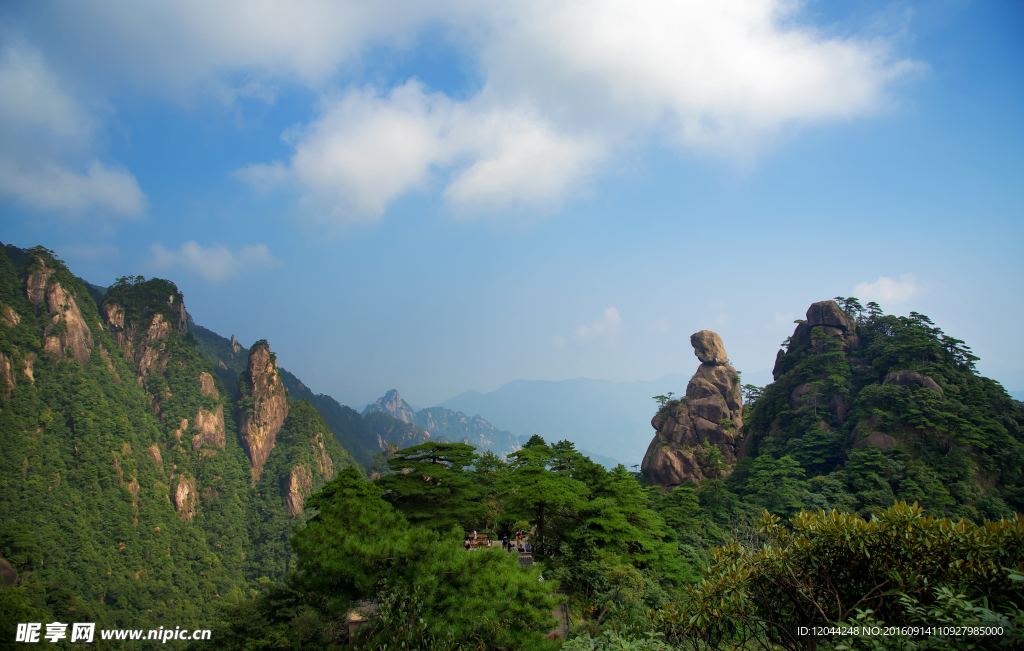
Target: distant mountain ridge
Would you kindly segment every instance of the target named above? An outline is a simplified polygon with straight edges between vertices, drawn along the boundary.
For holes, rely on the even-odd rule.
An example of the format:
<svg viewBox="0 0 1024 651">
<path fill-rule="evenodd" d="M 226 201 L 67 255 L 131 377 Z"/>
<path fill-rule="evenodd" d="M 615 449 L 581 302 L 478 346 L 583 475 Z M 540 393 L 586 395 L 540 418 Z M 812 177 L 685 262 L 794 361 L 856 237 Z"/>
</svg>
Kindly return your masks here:
<svg viewBox="0 0 1024 651">
<path fill-rule="evenodd" d="M 279 368 L 281 381 L 294 400 L 308 400 L 320 414 L 337 440 L 364 468 L 369 469 L 376 454 L 386 451 L 389 444 L 402 448 L 422 443 L 430 439 L 430 434 L 414 424 L 396 418 L 385 412 L 363 416 L 353 408 L 341 404 L 331 396 L 324 394 L 316 394 L 296 376 L 285 369 Z M 214 365 L 217 373 L 233 398 L 237 393 L 238 377 L 245 369 L 249 350 L 238 342 L 233 335 L 229 339 L 198 325 L 189 316 L 188 321 L 189 330 L 197 340 L 197 349 L 203 357 Z"/>
<path fill-rule="evenodd" d="M 416 410 L 403 399 L 402 399 L 397 390 L 392 389 L 372 404 L 368 404 L 363 410 L 361 416 L 365 416 L 373 412 L 384 412 L 406 423 L 415 424 L 416 414 Z"/>
<path fill-rule="evenodd" d="M 658 407 L 651 397 L 672 391 L 680 395 L 685 391 L 688 378 L 678 374 L 670 374 L 654 380 L 630 382 L 617 382 L 579 378 L 559 381 L 515 380 L 489 393 L 468 391 L 440 403 L 439 407 L 481 415 L 496 427 L 516 432 L 522 438 L 536 433 L 548 441 L 570 440 L 607 465 L 611 460 L 630 466 L 640 463 L 654 431 L 650 423 Z"/>
<path fill-rule="evenodd" d="M 471 417 L 465 413 L 438 406 L 417 411 L 399 395 L 397 390 L 392 389 L 375 402 L 366 406 L 362 413 L 364 419 L 374 413 L 385 413 L 403 422 L 420 428 L 432 439 L 467 443 L 482 451 L 489 450 L 502 457 L 521 448 L 521 439 L 511 432 L 500 430 L 478 414 Z"/>
</svg>

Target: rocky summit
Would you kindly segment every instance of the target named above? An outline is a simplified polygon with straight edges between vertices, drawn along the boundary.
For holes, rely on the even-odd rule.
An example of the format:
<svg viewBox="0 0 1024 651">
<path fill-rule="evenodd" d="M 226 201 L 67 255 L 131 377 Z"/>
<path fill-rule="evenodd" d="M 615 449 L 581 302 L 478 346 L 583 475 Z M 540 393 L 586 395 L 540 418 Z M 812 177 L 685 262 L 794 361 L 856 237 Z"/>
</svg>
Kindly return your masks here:
<svg viewBox="0 0 1024 651">
<path fill-rule="evenodd" d="M 743 450 L 737 450 L 736 436 L 742 426 L 742 395 L 738 372 L 729 364 L 723 341 L 717 333 L 705 329 L 691 336 L 690 342 L 701 364 L 688 383 L 686 394 L 682 399 L 667 401 L 651 421 L 656 433 L 643 459 L 641 470 L 653 484 L 668 488 L 689 480 L 696 482 L 707 477 L 714 478 L 728 474 L 737 456 Z"/>
</svg>

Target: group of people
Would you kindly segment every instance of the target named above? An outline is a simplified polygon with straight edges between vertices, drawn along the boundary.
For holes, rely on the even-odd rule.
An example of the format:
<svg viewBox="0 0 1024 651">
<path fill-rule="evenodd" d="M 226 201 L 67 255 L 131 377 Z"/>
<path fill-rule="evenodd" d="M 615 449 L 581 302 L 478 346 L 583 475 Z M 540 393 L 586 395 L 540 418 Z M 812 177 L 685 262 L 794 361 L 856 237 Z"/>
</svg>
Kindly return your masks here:
<svg viewBox="0 0 1024 651">
<path fill-rule="evenodd" d="M 517 551 L 520 553 L 531 553 L 532 551 L 531 545 L 524 531 L 520 529 L 516 531 L 514 544 L 510 540 L 508 535 L 503 536 L 502 545 L 504 550 L 510 553 Z"/>
<path fill-rule="evenodd" d="M 464 549 L 470 550 L 475 548 L 481 544 L 485 546 L 489 546 L 489 541 L 488 537 L 478 538 L 477 530 L 473 530 L 472 534 L 464 541 Z"/>
<path fill-rule="evenodd" d="M 503 550 L 510 553 L 519 552 L 520 554 L 529 553 L 542 553 L 550 556 L 554 556 L 555 550 L 550 545 L 542 544 L 538 547 L 531 545 L 529 538 L 529 534 L 520 528 L 515 533 L 515 538 L 513 541 L 508 534 L 503 535 L 501 543 Z M 479 546 L 484 546 L 489 547 L 491 543 L 488 536 L 478 536 L 478 532 L 474 530 L 464 541 L 464 549 L 471 550 Z"/>
</svg>

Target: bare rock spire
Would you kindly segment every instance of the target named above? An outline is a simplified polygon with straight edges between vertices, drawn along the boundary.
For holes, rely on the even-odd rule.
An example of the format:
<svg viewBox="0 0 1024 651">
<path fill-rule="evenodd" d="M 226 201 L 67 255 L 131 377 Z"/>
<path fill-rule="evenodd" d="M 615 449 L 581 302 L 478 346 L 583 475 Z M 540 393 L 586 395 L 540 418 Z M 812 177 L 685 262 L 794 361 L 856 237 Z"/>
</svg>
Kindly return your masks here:
<svg viewBox="0 0 1024 651">
<path fill-rule="evenodd" d="M 689 480 L 697 482 L 706 477 L 716 478 L 729 474 L 736 459 L 736 434 L 742 426 L 742 396 L 738 373 L 730 364 L 721 337 L 712 331 L 704 330 L 692 335 L 690 340 L 696 356 L 702 362 L 688 384 L 685 397 L 664 406 L 652 420 L 652 426 L 657 430 L 644 458 L 641 469 L 653 483 L 668 488 Z"/>
</svg>

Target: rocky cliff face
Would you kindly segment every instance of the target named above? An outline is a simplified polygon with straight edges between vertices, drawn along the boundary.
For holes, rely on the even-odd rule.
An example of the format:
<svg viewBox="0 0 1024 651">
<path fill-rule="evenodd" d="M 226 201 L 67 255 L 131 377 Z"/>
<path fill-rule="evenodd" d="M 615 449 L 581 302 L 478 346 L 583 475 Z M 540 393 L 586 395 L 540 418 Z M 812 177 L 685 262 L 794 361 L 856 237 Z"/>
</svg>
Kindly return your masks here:
<svg viewBox="0 0 1024 651">
<path fill-rule="evenodd" d="M 26 294 L 38 314 L 45 312 L 50 315 L 50 322 L 44 329 L 44 350 L 49 352 L 62 359 L 69 354 L 79 361 L 83 367 L 87 366 L 93 345 L 92 333 L 84 320 L 73 295 L 55 280 L 51 281 L 52 272 L 42 259 L 37 259 L 26 280 Z"/>
<path fill-rule="evenodd" d="M 186 332 L 187 314 L 180 294 L 170 293 L 167 299 L 167 309 L 153 310 L 144 308 L 136 318 L 126 317 L 125 308 L 115 301 L 106 301 L 101 307 L 101 311 L 111 333 L 120 346 L 125 357 L 133 361 L 138 372 L 137 381 L 141 386 L 150 374 L 165 369 L 169 356 L 166 352 L 165 341 L 172 329 L 181 335 Z"/>
<path fill-rule="evenodd" d="M 799 323 L 790 339 L 786 351 L 779 350 L 772 376 L 788 393 L 788 403 L 793 418 L 808 417 L 821 431 L 830 432 L 838 430 L 849 420 L 849 412 L 852 406 L 849 391 L 837 386 L 834 380 L 834 369 L 848 369 L 849 377 L 863 381 L 870 373 L 869 365 L 864 358 L 856 321 L 833 300 L 815 302 L 808 308 L 805 321 Z M 851 431 L 849 442 L 860 450 L 873 444 L 884 451 L 898 445 L 897 437 L 877 430 L 879 416 L 873 415 L 859 420 Z M 809 352 L 814 356 L 831 355 L 837 360 L 831 376 L 828 370 L 807 381 L 787 385 L 785 377 L 806 359 Z M 895 370 L 886 374 L 881 382 L 882 386 L 890 385 L 923 387 L 940 393 L 944 391 L 932 377 L 912 370 Z"/>
<path fill-rule="evenodd" d="M 246 451 L 252 464 L 252 485 L 257 482 L 262 472 L 263 465 L 275 444 L 277 435 L 288 414 L 288 405 L 284 387 L 277 366 L 276 357 L 265 342 L 257 342 L 250 350 L 247 368 L 244 377 L 248 394 L 240 416 L 239 429 Z"/>
<path fill-rule="evenodd" d="M 697 482 L 706 477 L 719 477 L 729 474 L 737 456 L 736 436 L 742 425 L 742 395 L 737 372 L 729 363 L 722 339 L 716 333 L 704 330 L 691 336 L 691 344 L 701 364 L 687 386 L 686 396 L 677 401 L 671 401 L 661 409 L 651 422 L 656 432 L 642 463 L 641 470 L 654 484 L 668 488 L 689 480 Z"/>
<path fill-rule="evenodd" d="M 291 515 L 296 515 L 302 512 L 304 505 L 304 501 L 311 491 L 312 483 L 312 478 L 304 465 L 297 465 L 290 473 L 288 477 L 285 496 L 286 504 Z"/>
</svg>

